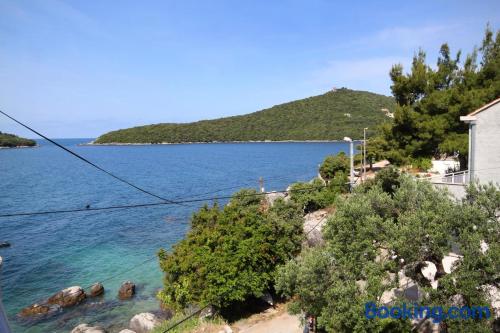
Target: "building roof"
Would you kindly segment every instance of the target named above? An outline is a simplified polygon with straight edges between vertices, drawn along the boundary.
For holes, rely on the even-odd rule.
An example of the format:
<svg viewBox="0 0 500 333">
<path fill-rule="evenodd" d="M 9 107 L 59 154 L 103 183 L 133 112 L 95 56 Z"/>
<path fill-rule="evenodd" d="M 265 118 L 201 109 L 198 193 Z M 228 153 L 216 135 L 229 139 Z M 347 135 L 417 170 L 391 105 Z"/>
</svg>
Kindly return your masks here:
<svg viewBox="0 0 500 333">
<path fill-rule="evenodd" d="M 473 123 L 477 120 L 476 115 L 481 112 L 500 102 L 500 98 L 498 98 L 494 100 L 487 104 L 486 104 L 465 116 L 462 116 L 461 115 L 460 120 L 465 122 L 468 123 Z"/>
<path fill-rule="evenodd" d="M 498 98 L 483 106 L 478 109 L 467 115 L 467 117 L 470 116 L 474 116 L 479 113 L 498 103 L 500 102 L 500 98 Z"/>
</svg>

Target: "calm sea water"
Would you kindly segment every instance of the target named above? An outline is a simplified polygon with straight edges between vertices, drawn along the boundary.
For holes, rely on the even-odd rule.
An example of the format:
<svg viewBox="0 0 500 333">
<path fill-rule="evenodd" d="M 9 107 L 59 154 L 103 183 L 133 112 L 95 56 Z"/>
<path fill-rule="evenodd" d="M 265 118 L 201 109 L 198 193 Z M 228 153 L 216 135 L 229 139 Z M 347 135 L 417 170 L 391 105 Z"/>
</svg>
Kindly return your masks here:
<svg viewBox="0 0 500 333">
<path fill-rule="evenodd" d="M 152 260 L 133 270 L 131 268 L 154 256 L 160 247 L 169 248 L 183 237 L 189 228 L 189 216 L 204 203 L 195 203 L 188 206 L 169 205 L 147 208 L 8 218 L 0 218 L 0 241 L 9 241 L 13 246 L 0 249 L 4 262 L 0 277 L 4 303 L 14 332 L 68 332 L 76 325 L 83 322 L 100 324 L 115 332 L 127 327 L 129 319 L 136 313 L 158 309 L 155 293 L 161 287 L 162 279 L 157 260 Z M 259 176 L 264 178 L 266 190 L 282 190 L 292 182 L 308 180 L 317 174 L 317 166 L 325 156 L 349 148 L 345 143 L 265 143 L 209 144 L 131 146 L 77 146 L 91 139 L 60 139 L 60 143 L 71 148 L 92 161 L 122 177 L 153 192 L 172 199 L 229 195 L 241 187 L 257 188 Z M 145 203 L 158 201 L 119 182 L 44 141 L 40 141 L 41 148 L 0 150 L 0 213 L 7 213 L 64 209 Z M 102 299 L 89 301 L 43 322 L 33 323 L 20 322 L 15 316 L 22 308 L 47 297 L 63 288 L 75 285 L 85 287 L 103 279 L 106 293 Z M 131 301 L 121 302 L 116 299 L 117 289 L 124 280 L 133 280 L 137 285 L 137 296 Z"/>
</svg>

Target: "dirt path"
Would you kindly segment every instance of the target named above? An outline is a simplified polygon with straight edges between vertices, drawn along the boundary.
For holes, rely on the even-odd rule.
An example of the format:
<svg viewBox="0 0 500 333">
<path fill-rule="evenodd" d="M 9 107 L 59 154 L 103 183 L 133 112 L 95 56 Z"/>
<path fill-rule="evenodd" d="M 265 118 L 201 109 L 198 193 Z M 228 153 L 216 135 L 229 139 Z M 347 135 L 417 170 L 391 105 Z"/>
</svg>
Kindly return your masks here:
<svg viewBox="0 0 500 333">
<path fill-rule="evenodd" d="M 286 310 L 286 306 L 279 306 L 275 309 L 269 309 L 262 313 L 254 315 L 231 325 L 235 332 L 242 333 L 266 333 L 270 332 L 275 333 L 302 333 L 303 330 L 300 324 L 299 316 L 289 315 Z"/>
</svg>

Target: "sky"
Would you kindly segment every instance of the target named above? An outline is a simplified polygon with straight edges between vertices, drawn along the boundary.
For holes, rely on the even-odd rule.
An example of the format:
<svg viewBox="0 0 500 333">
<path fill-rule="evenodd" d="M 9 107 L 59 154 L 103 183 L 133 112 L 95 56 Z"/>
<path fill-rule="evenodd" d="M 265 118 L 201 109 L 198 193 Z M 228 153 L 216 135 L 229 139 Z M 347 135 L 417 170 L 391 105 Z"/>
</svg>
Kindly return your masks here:
<svg viewBox="0 0 500 333">
<path fill-rule="evenodd" d="M 52 138 L 91 138 L 111 130 L 154 123 L 195 121 L 252 112 L 293 100 L 321 94 L 337 86 L 391 95 L 388 72 L 393 64 L 400 63 L 407 69 L 415 52 L 420 48 L 427 52 L 429 63 L 435 63 L 439 46 L 445 41 L 453 51 L 468 53 L 481 42 L 487 22 L 494 29 L 500 29 L 500 1 L 353 1 L 306 0 L 302 1 L 218 1 L 181 1 L 0 0 L 0 109 Z M 0 130 L 32 138 L 33 134 L 0 115 Z"/>
</svg>

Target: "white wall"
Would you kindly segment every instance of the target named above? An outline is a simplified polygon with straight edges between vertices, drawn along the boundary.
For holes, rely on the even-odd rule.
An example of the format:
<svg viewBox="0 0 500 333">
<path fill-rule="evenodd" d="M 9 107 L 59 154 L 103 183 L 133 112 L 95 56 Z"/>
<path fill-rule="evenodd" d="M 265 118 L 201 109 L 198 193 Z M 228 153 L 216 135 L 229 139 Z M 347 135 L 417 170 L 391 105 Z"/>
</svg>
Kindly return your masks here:
<svg viewBox="0 0 500 333">
<path fill-rule="evenodd" d="M 481 112 L 476 115 L 475 147 L 474 172 L 474 177 L 479 179 L 480 183 L 486 183 L 491 181 L 495 183 L 500 183 L 500 103 L 498 103 Z"/>
</svg>

